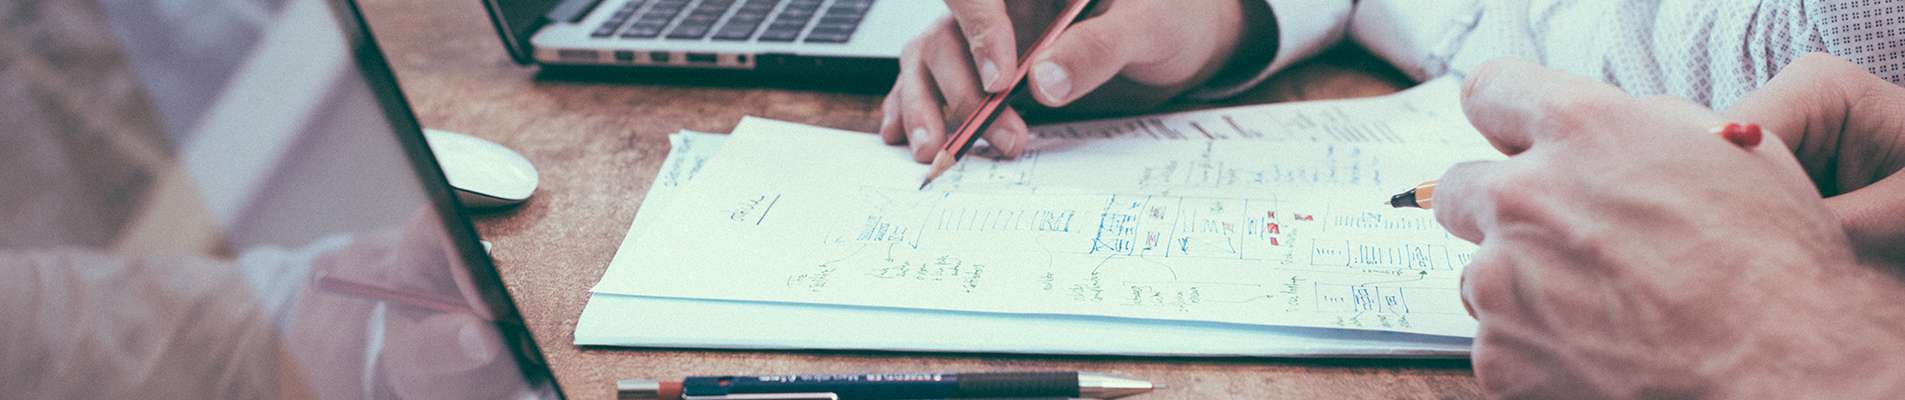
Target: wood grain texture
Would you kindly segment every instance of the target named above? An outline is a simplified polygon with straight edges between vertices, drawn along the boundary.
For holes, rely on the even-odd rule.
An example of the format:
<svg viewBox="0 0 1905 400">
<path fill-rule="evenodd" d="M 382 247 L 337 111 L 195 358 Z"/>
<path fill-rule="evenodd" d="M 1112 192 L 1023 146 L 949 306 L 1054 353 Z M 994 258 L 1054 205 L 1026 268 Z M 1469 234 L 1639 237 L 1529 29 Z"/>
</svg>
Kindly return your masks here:
<svg viewBox="0 0 1905 400">
<path fill-rule="evenodd" d="M 1288 359 L 1075 357 L 848 352 L 771 352 L 576 348 L 571 335 L 592 286 L 607 266 L 666 153 L 668 134 L 680 129 L 727 132 L 746 114 L 859 131 L 873 130 L 879 120 L 877 95 L 737 87 L 590 83 L 539 78 L 535 70 L 510 63 L 477 0 L 359 0 L 419 118 L 426 127 L 476 134 L 519 150 L 540 168 L 542 183 L 539 194 L 515 210 L 474 217 L 483 236 L 494 243 L 495 262 L 568 395 L 577 399 L 611 399 L 616 379 L 676 377 L 693 374 L 831 373 L 878 371 L 1089 370 L 1143 377 L 1170 387 L 1140 399 L 1287 398 L 1479 398 L 1466 361 L 1403 362 L 1378 360 L 1292 360 Z M 1397 73 L 1359 50 L 1345 47 L 1300 66 L 1230 104 L 1379 95 L 1397 90 L 1405 82 Z M 1178 104 L 1172 110 L 1211 106 Z"/>
</svg>

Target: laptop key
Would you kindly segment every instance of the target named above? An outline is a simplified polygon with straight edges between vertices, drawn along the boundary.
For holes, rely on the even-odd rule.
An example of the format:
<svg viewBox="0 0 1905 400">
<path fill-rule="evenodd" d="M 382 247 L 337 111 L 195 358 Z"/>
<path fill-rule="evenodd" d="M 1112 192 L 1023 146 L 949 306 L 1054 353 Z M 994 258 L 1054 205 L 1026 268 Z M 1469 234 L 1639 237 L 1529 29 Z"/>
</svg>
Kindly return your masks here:
<svg viewBox="0 0 1905 400">
<path fill-rule="evenodd" d="M 741 10 L 760 11 L 770 11 L 778 5 L 778 2 L 774 0 L 749 0 L 741 5 Z"/>
<path fill-rule="evenodd" d="M 816 25 L 804 40 L 804 42 L 817 43 L 843 43 L 848 41 L 851 37 L 855 30 L 856 26 L 849 24 L 823 24 L 821 25 Z"/>
<path fill-rule="evenodd" d="M 766 14 L 744 14 L 738 13 L 728 18 L 727 24 L 743 24 L 758 25 L 766 19 Z"/>
<path fill-rule="evenodd" d="M 719 19 L 720 13 L 708 13 L 697 10 L 686 17 L 669 32 L 668 39 L 699 39 L 706 36 L 712 30 L 714 23 Z"/>
<path fill-rule="evenodd" d="M 850 12 L 859 14 L 863 14 L 871 7 L 871 3 L 861 2 L 837 1 L 828 8 L 829 12 Z"/>
<path fill-rule="evenodd" d="M 816 13 L 812 10 L 794 9 L 789 8 L 782 11 L 777 17 L 777 19 L 793 19 L 804 20 L 809 19 Z"/>
<path fill-rule="evenodd" d="M 675 16 L 680 14 L 686 7 L 685 3 L 680 4 L 666 3 L 658 3 L 650 8 L 645 16 L 650 16 L 665 17 L 671 19 Z"/>
<path fill-rule="evenodd" d="M 770 42 L 791 42 L 798 38 L 805 25 L 786 25 L 776 24 L 770 26 L 760 34 L 759 40 Z"/>
<path fill-rule="evenodd" d="M 709 33 L 710 27 L 707 25 L 695 25 L 689 26 L 679 26 L 670 31 L 667 37 L 670 39 L 700 39 L 704 37 Z"/>
<path fill-rule="evenodd" d="M 716 32 L 712 39 L 722 41 L 745 41 L 752 37 L 757 25 L 750 25 L 748 26 L 730 26 L 724 27 Z"/>
<path fill-rule="evenodd" d="M 759 27 L 764 17 L 744 17 L 738 14 L 729 18 L 716 32 L 712 39 L 724 41 L 743 41 L 752 38 L 753 34 Z"/>
<path fill-rule="evenodd" d="M 813 32 L 817 33 L 822 32 L 834 33 L 851 34 L 856 30 L 856 25 L 848 24 L 818 24 L 813 27 Z"/>
<path fill-rule="evenodd" d="M 838 25 L 857 26 L 861 18 L 855 17 L 842 16 L 831 14 L 829 14 L 819 19 L 818 24 L 823 25 Z"/>
<path fill-rule="evenodd" d="M 665 26 L 665 23 L 648 23 L 639 21 L 623 31 L 620 37 L 625 38 L 654 38 L 660 35 Z"/>
<path fill-rule="evenodd" d="M 838 32 L 821 32 L 817 31 L 811 33 L 802 41 L 806 43 L 845 43 L 851 39 L 851 32 L 844 33 Z"/>
</svg>

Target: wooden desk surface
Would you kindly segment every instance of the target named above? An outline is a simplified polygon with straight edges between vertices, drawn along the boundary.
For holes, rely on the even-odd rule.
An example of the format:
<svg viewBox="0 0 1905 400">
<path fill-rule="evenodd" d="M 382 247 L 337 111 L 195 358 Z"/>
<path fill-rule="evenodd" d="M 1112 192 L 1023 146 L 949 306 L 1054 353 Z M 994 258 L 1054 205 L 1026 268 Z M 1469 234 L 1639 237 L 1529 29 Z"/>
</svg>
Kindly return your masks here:
<svg viewBox="0 0 1905 400">
<path fill-rule="evenodd" d="M 500 142 L 525 154 L 541 169 L 542 187 L 534 199 L 516 210 L 475 218 L 481 234 L 496 245 L 493 254 L 512 293 L 570 398 L 613 399 L 613 381 L 626 378 L 661 378 L 720 373 L 811 373 L 889 371 L 1092 370 L 1141 377 L 1170 387 L 1139 399 L 1276 398 L 1479 398 L 1466 361 L 1415 362 L 1331 360 L 1078 357 L 869 353 L 646 350 L 579 348 L 571 344 L 573 330 L 593 284 L 608 265 L 668 149 L 667 134 L 683 129 L 726 133 L 746 114 L 860 131 L 877 128 L 879 96 L 787 90 L 558 82 L 535 79 L 534 69 L 515 66 L 508 59 L 477 0 L 359 0 L 420 119 L 426 127 L 470 133 Z M 1359 97 L 1396 91 L 1400 77 L 1362 52 L 1345 48 L 1285 74 L 1238 102 Z"/>
</svg>

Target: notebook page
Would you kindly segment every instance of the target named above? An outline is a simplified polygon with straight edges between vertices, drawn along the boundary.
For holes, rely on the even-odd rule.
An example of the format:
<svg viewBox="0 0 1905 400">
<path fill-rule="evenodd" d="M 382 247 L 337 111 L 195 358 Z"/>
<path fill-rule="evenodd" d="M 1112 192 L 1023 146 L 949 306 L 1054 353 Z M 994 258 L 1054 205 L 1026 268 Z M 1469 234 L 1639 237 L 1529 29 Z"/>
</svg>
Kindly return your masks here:
<svg viewBox="0 0 1905 400">
<path fill-rule="evenodd" d="M 654 232 L 628 257 L 619 256 L 595 291 L 635 295 L 1037 314 L 1056 314 L 1378 330 L 1457 336 L 1471 336 L 1474 328 L 1455 295 L 1455 280 L 1474 247 L 1444 234 L 1429 212 L 1380 208 L 1389 193 L 1436 176 L 1453 162 L 1494 156 L 1486 145 L 1333 141 L 1178 141 L 1041 138 L 1026 157 L 1006 163 L 971 157 L 925 192 L 913 189 L 923 168 L 869 135 L 750 118 L 743 122 L 709 167 L 681 194 L 683 200 L 655 220 Z M 1474 136 L 1464 125 L 1401 111 L 1382 115 L 1419 138 Z"/>
</svg>

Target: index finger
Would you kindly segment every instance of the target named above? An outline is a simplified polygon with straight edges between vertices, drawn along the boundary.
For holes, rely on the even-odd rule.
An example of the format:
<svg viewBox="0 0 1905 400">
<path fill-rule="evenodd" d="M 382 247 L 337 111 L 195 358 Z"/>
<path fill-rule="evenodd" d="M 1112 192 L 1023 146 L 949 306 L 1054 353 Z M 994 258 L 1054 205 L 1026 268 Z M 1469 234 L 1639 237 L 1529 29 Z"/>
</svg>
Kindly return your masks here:
<svg viewBox="0 0 1905 400">
<path fill-rule="evenodd" d="M 1453 236 L 1474 243 L 1481 243 L 1487 230 L 1493 230 L 1493 205 L 1487 192 L 1507 161 L 1470 161 L 1457 164 L 1448 169 L 1436 183 L 1434 198 L 1436 206 L 1433 211 L 1438 222 Z"/>
<path fill-rule="evenodd" d="M 1496 149 L 1508 155 L 1520 154 L 1539 143 L 1563 139 L 1570 133 L 1593 123 L 1630 98 L 1619 90 L 1599 82 L 1518 59 L 1501 59 L 1486 63 L 1475 69 L 1465 79 L 1462 96 L 1462 108 L 1470 121 Z"/>
<path fill-rule="evenodd" d="M 947 0 L 947 7 L 958 25 L 969 46 L 983 88 L 988 92 L 997 92 L 1004 89 L 1009 83 L 1006 77 L 1008 71 L 1017 65 L 1017 52 L 1014 29 L 1007 7 L 1003 0 Z"/>
</svg>

